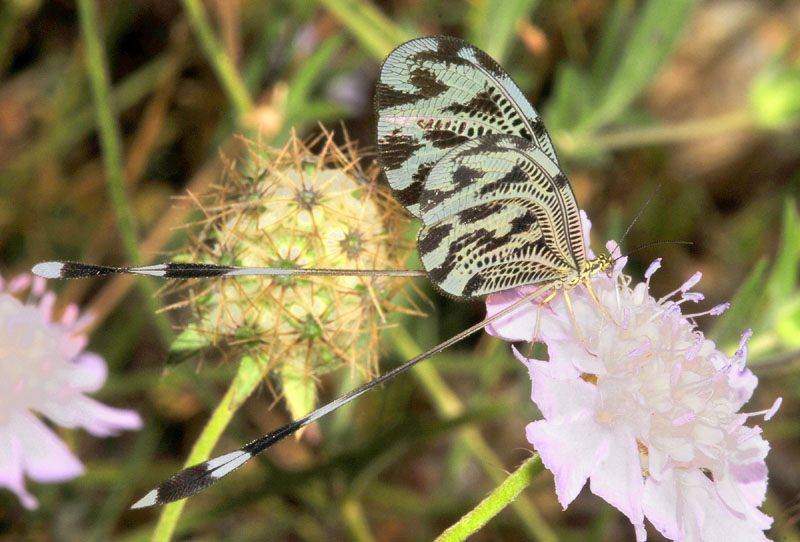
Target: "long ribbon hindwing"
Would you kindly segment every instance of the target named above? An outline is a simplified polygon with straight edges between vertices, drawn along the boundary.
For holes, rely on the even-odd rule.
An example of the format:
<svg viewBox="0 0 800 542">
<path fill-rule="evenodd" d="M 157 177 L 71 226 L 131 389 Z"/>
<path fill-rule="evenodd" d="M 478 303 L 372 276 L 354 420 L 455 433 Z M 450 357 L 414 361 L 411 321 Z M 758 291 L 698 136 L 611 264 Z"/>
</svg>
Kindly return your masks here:
<svg viewBox="0 0 800 542">
<path fill-rule="evenodd" d="M 551 141 L 541 118 L 505 71 L 487 54 L 462 40 L 446 37 L 430 37 L 413 40 L 400 46 L 389 55 L 382 66 L 375 99 L 378 121 L 377 128 L 379 159 L 397 199 L 414 215 L 419 216 L 419 197 L 429 171 L 450 149 L 468 140 L 495 133 L 516 135 L 533 142 L 554 162 L 558 163 Z"/>
</svg>

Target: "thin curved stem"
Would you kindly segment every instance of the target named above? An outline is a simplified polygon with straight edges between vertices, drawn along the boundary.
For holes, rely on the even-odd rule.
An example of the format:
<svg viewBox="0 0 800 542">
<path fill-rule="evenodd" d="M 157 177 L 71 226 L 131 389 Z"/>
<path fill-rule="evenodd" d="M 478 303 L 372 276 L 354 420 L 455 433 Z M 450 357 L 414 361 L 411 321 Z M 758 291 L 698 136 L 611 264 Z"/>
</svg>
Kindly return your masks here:
<svg viewBox="0 0 800 542">
<path fill-rule="evenodd" d="M 221 435 L 228 425 L 241 404 L 248 398 L 261 380 L 263 372 L 256 361 L 246 355 L 240 363 L 239 369 L 225 394 L 215 409 L 193 447 L 185 463 L 186 467 L 196 464 L 208 459 Z M 153 534 L 152 542 L 166 542 L 170 540 L 175 530 L 179 518 L 187 501 L 181 500 L 164 506 Z"/>
<path fill-rule="evenodd" d="M 453 542 L 465 540 L 469 536 L 476 532 L 507 506 L 515 501 L 519 495 L 543 469 L 539 455 L 535 455 L 527 460 L 475 508 L 446 530 L 437 538 L 435 542 Z"/>
<path fill-rule="evenodd" d="M 109 195 L 119 231 L 127 258 L 133 265 L 140 265 L 141 258 L 133 215 L 126 195 L 122 162 L 122 143 L 111 99 L 111 91 L 106 59 L 103 49 L 98 25 L 96 8 L 93 0 L 79 0 L 78 7 L 86 57 L 86 63 L 92 94 Z M 168 321 L 164 316 L 157 314 L 159 308 L 155 298 L 155 289 L 149 281 L 139 281 L 137 285 L 140 290 L 164 341 L 168 344 L 172 338 L 172 330 Z"/>
<path fill-rule="evenodd" d="M 438 373 L 434 364 L 419 364 L 412 372 L 421 383 L 443 418 L 454 418 L 464 414 L 465 408 L 463 404 Z M 466 427 L 460 431 L 459 437 L 468 450 L 478 461 L 486 473 L 494 483 L 499 484 L 504 480 L 504 473 L 497 467 L 503 463 L 487 443 L 478 430 L 473 427 Z M 530 535 L 537 540 L 548 542 L 558 541 L 557 535 L 545 521 L 530 500 L 520 496 L 513 504 L 515 511 Z M 408 357 L 421 349 L 415 340 L 405 328 L 399 327 L 393 330 L 392 341 L 396 351 L 404 357 Z"/>
<path fill-rule="evenodd" d="M 608 151 L 638 147 L 690 141 L 733 131 L 752 129 L 756 124 L 747 110 L 742 110 L 702 119 L 695 119 L 677 123 L 635 127 L 606 132 L 576 133 L 553 134 L 559 148 L 570 154 L 576 154 L 583 148 L 587 148 Z"/>
<path fill-rule="evenodd" d="M 202 3 L 198 0 L 182 0 L 183 7 L 188 17 L 191 26 L 197 38 L 229 99 L 236 110 L 239 119 L 253 109 L 253 102 L 245 85 L 235 66 L 233 61 L 220 44 L 215 35 Z"/>
</svg>

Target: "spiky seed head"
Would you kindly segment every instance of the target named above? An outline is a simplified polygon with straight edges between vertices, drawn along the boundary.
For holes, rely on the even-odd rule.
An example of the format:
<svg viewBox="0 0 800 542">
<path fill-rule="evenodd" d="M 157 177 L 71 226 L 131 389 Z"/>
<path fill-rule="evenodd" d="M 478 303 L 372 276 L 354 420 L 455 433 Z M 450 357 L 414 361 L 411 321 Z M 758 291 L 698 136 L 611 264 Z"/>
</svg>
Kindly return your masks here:
<svg viewBox="0 0 800 542">
<path fill-rule="evenodd" d="M 199 230 L 179 260 L 249 266 L 265 266 L 285 268 L 400 269 L 413 246 L 403 233 L 408 221 L 387 190 L 377 183 L 378 168 L 361 169 L 360 158 L 352 146 L 335 146 L 329 133 L 306 145 L 294 137 L 281 149 L 272 149 L 248 141 L 241 160 L 231 162 L 221 182 L 207 196 L 193 199 L 203 215 Z M 401 278 L 343 276 L 339 277 L 246 277 L 209 281 L 186 290 L 185 302 L 195 314 L 192 322 L 180 336 L 173 351 L 204 345 L 224 346 L 227 357 L 236 357 L 245 352 L 257 358 L 277 382 L 295 418 L 313 409 L 316 401 L 315 378 L 348 363 L 369 377 L 376 372 L 378 335 L 383 324 L 382 315 L 390 311 L 387 302 L 404 284 Z M 309 147 L 321 149 L 314 154 Z"/>
</svg>

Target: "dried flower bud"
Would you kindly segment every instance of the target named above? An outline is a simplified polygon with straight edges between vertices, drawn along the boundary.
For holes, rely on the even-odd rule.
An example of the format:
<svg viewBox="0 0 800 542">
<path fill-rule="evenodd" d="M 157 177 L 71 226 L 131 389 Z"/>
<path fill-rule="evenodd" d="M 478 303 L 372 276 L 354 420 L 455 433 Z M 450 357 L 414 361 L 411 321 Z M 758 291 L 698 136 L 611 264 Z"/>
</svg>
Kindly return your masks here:
<svg viewBox="0 0 800 542">
<path fill-rule="evenodd" d="M 283 149 L 270 149 L 248 142 L 245 160 L 231 164 L 222 182 L 209 195 L 196 200 L 205 216 L 199 233 L 181 260 L 233 265 L 287 268 L 372 269 L 402 269 L 411 247 L 402 229 L 408 222 L 387 190 L 376 182 L 378 169 L 361 170 L 357 153 L 351 147 L 337 147 L 328 133 L 307 146 L 293 137 Z M 192 287 L 187 301 L 197 315 L 173 346 L 173 353 L 213 344 L 221 347 L 229 358 L 248 353 L 276 378 L 295 418 L 312 410 L 316 402 L 315 379 L 347 363 L 368 375 L 376 371 L 378 335 L 388 300 L 402 287 L 403 281 L 395 278 L 355 276 L 230 277 Z M 319 154 L 311 154 L 310 145 L 323 148 Z"/>
</svg>

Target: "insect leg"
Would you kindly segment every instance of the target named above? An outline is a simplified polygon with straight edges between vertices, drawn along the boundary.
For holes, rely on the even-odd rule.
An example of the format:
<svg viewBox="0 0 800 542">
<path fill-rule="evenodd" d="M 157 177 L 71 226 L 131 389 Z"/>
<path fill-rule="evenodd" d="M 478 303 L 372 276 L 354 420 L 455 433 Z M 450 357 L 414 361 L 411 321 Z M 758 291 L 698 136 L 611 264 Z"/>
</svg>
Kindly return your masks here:
<svg viewBox="0 0 800 542">
<path fill-rule="evenodd" d="M 588 291 L 595 302 L 600 308 L 609 318 L 617 327 L 622 327 L 616 320 L 613 316 L 600 302 L 589 281 L 586 281 L 585 285 Z"/>
<path fill-rule="evenodd" d="M 537 313 L 533 336 L 530 342 L 531 343 L 526 357 L 530 358 L 534 344 L 538 336 L 539 325 L 540 323 L 541 310 L 543 306 L 551 301 L 557 294 L 557 290 L 554 290 L 543 300 L 539 303 L 537 309 Z"/>
<path fill-rule="evenodd" d="M 575 315 L 569 295 L 566 289 L 563 290 L 563 292 L 568 309 L 573 321 L 580 340 L 583 346 L 587 353 L 593 356 L 596 356 L 596 354 L 590 351 L 587 346 L 584 339 L 579 325 Z"/>
</svg>

